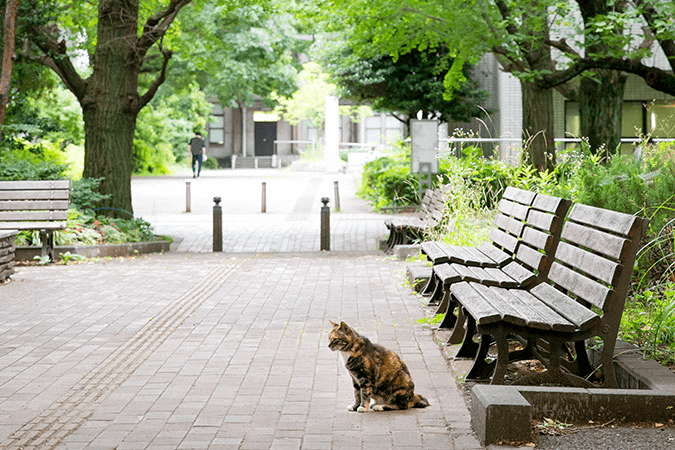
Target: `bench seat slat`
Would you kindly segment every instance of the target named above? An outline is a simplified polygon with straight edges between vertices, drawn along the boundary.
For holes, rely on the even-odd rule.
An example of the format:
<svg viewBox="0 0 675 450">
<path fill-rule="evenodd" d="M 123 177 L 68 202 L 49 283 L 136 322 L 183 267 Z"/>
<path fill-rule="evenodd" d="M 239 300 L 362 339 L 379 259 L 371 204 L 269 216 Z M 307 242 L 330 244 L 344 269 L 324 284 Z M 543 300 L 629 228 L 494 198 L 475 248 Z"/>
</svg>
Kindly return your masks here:
<svg viewBox="0 0 675 450">
<path fill-rule="evenodd" d="M 461 275 L 454 269 L 452 264 L 445 263 L 433 267 L 434 274 L 440 279 L 444 286 L 461 281 Z"/>
<path fill-rule="evenodd" d="M 576 329 L 575 325 L 557 313 L 526 290 L 512 289 L 499 291 L 501 298 L 512 305 L 526 321 L 528 327 L 541 330 L 561 332 L 572 332 Z"/>
<path fill-rule="evenodd" d="M 537 280 L 537 278 L 535 274 L 516 262 L 511 262 L 502 268 L 505 274 L 516 281 L 519 286 L 525 287 L 531 284 Z"/>
<path fill-rule="evenodd" d="M 462 305 L 475 320 L 478 325 L 486 325 L 501 321 L 502 319 L 501 313 L 490 303 L 481 296 L 477 290 L 470 286 L 469 282 L 462 282 L 451 285 L 451 293 L 459 300 Z"/>
<path fill-rule="evenodd" d="M 512 256 L 508 253 L 498 248 L 494 245 L 490 243 L 484 243 L 475 248 L 478 250 L 496 263 L 498 267 L 503 265 L 512 260 Z"/>
<path fill-rule="evenodd" d="M 549 272 L 549 279 L 562 288 L 567 290 L 580 298 L 585 300 L 599 308 L 603 308 L 606 301 L 613 291 L 606 286 L 593 280 L 558 263 L 554 262 Z"/>
<path fill-rule="evenodd" d="M 438 242 L 434 241 L 426 241 L 421 243 L 421 250 L 424 255 L 426 255 L 427 259 L 431 261 L 433 265 L 441 264 L 447 262 L 449 259 L 445 253 L 440 246 Z"/>
<path fill-rule="evenodd" d="M 527 322 L 519 310 L 510 302 L 502 296 L 503 292 L 503 288 L 490 288 L 477 283 L 474 283 L 470 285 L 487 301 L 498 311 L 502 319 L 513 325 L 522 326 L 527 325 Z"/>
<path fill-rule="evenodd" d="M 492 268 L 484 268 L 486 274 L 496 281 L 497 286 L 514 288 L 519 286 L 521 284 L 509 276 L 502 269 Z"/>
<path fill-rule="evenodd" d="M 466 265 L 486 267 L 489 266 L 495 267 L 496 263 L 482 252 L 473 247 L 456 246 L 444 244 L 440 248 L 444 248 L 447 255 L 448 255 L 449 261 Z"/>
<path fill-rule="evenodd" d="M 529 290 L 532 294 L 575 325 L 580 330 L 586 330 L 591 328 L 597 324 L 601 319 L 598 315 L 548 284 L 542 283 Z"/>
</svg>

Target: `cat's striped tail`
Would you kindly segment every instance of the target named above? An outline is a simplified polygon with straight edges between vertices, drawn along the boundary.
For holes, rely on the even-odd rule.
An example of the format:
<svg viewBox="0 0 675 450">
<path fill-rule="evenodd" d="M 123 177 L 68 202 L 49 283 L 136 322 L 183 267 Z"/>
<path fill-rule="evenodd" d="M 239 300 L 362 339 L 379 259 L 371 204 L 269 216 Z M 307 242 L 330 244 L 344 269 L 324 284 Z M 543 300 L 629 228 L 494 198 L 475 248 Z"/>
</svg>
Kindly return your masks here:
<svg viewBox="0 0 675 450">
<path fill-rule="evenodd" d="M 423 396 L 418 394 L 415 394 L 411 403 L 412 408 L 424 408 L 429 406 L 430 404 L 428 400 Z"/>
</svg>

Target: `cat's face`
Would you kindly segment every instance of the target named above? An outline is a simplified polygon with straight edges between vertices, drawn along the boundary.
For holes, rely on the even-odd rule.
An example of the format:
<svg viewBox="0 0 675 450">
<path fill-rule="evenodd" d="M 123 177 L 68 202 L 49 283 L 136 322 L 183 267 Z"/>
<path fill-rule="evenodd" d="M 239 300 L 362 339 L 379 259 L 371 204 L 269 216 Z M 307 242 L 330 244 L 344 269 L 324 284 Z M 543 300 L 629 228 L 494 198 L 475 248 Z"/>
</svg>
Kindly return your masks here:
<svg viewBox="0 0 675 450">
<path fill-rule="evenodd" d="M 333 328 L 329 335 L 329 348 L 333 351 L 348 351 L 352 346 L 354 339 L 354 332 L 348 325 L 343 322 L 338 324 L 331 321 Z"/>
</svg>

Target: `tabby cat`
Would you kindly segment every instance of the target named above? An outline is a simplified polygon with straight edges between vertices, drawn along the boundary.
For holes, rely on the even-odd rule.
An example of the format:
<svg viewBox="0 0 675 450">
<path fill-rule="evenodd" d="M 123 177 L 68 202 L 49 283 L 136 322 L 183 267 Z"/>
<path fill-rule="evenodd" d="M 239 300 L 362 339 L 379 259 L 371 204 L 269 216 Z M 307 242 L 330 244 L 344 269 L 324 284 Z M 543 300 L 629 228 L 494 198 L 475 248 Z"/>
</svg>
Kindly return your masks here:
<svg viewBox="0 0 675 450">
<path fill-rule="evenodd" d="M 408 369 L 406 365 L 396 353 L 387 349 L 380 345 L 372 343 L 368 338 L 357 333 L 344 322 L 338 324 L 331 321 L 333 328 L 329 335 L 329 348 L 333 351 L 340 351 L 345 365 L 353 381 L 355 404 L 348 409 L 352 411 L 364 412 L 368 410 L 372 398 L 375 402 L 372 407 L 373 411 L 404 410 L 412 407 L 421 408 L 429 406 L 428 400 L 422 396 L 414 393 L 414 384 Z"/>
</svg>

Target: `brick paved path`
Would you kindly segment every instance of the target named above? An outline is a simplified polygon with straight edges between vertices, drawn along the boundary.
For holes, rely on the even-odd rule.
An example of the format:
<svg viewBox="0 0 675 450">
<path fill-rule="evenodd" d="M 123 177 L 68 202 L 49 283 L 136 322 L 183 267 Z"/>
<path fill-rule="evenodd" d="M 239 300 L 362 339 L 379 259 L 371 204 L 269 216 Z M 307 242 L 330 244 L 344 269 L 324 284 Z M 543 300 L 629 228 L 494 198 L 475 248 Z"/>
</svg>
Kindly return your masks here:
<svg viewBox="0 0 675 450">
<path fill-rule="evenodd" d="M 470 429 L 469 415 L 460 391 L 429 330 L 416 322 L 424 314 L 418 299 L 403 285 L 405 264 L 375 251 L 279 253 L 204 253 L 181 252 L 67 266 L 19 267 L 10 284 L 0 286 L 0 438 L 2 449 L 359 449 L 481 449 Z M 369 337 L 400 353 L 408 365 L 420 392 L 432 401 L 429 408 L 398 412 L 357 414 L 345 410 L 352 399 L 351 382 L 336 354 L 327 349 L 328 320 L 345 320 Z"/>
</svg>

